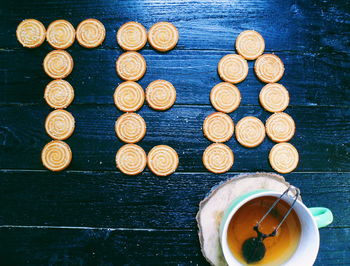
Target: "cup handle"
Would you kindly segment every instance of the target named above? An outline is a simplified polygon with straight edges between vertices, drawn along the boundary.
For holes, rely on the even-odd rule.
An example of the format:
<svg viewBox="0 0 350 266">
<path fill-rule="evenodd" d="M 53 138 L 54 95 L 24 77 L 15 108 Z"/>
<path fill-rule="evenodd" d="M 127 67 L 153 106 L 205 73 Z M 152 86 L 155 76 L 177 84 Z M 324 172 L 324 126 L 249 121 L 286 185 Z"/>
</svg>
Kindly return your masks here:
<svg viewBox="0 0 350 266">
<path fill-rule="evenodd" d="M 333 222 L 333 215 L 330 209 L 322 207 L 311 207 L 313 208 L 309 208 L 309 210 L 313 216 L 313 217 L 315 220 L 318 227 L 318 228 L 322 228 L 327 226 Z"/>
</svg>

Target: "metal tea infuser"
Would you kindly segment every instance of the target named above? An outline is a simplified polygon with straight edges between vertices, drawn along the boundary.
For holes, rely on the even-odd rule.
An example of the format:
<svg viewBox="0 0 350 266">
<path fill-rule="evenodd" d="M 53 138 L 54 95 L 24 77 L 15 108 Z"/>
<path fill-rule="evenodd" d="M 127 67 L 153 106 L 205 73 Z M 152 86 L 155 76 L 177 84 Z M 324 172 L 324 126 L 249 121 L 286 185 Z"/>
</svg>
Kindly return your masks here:
<svg viewBox="0 0 350 266">
<path fill-rule="evenodd" d="M 265 246 L 263 242 L 265 238 L 276 236 L 278 230 L 288 216 L 291 212 L 294 206 L 294 205 L 300 194 L 300 190 L 293 186 L 289 186 L 282 194 L 272 205 L 270 208 L 257 224 L 252 228 L 257 232 L 257 237 L 253 237 L 248 239 L 243 243 L 242 248 L 243 256 L 247 263 L 253 263 L 262 260 L 265 255 L 266 250 Z M 260 225 L 282 198 L 282 197 L 288 193 L 293 188 L 295 192 L 294 198 L 295 197 L 290 207 L 280 222 L 274 230 L 269 234 L 265 234 L 259 231 L 259 227 Z"/>
</svg>

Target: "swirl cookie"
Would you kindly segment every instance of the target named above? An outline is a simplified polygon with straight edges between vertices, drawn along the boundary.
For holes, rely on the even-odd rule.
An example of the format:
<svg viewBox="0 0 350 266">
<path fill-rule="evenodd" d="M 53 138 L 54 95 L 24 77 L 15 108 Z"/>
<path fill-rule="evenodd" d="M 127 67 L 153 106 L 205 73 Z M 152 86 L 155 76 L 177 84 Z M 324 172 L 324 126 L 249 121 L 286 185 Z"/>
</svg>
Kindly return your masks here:
<svg viewBox="0 0 350 266">
<path fill-rule="evenodd" d="M 232 112 L 237 109 L 241 101 L 241 95 L 239 89 L 234 85 L 230 83 L 226 82 L 221 82 L 213 87 L 210 94 L 210 99 L 211 103 L 216 110 L 221 112 L 228 113 Z"/>
<path fill-rule="evenodd" d="M 123 24 L 119 29 L 117 33 L 117 41 L 120 47 L 125 50 L 132 51 L 136 51 L 142 49 L 145 45 L 147 41 L 147 34 L 146 30 L 142 24 L 135 22 L 130 22 Z"/>
<path fill-rule="evenodd" d="M 274 83 L 280 80 L 282 77 L 284 73 L 284 65 L 280 58 L 273 54 L 262 54 L 256 61 L 254 67 L 255 72 L 258 78 L 262 81 L 266 83 Z"/>
<path fill-rule="evenodd" d="M 16 35 L 18 40 L 22 45 L 23 47 L 34 48 L 40 46 L 45 40 L 45 38 L 46 30 L 44 26 L 40 21 L 33 19 L 26 19 L 21 22 L 18 26 L 16 31 Z"/>
<path fill-rule="evenodd" d="M 203 163 L 207 170 L 214 173 L 224 173 L 230 170 L 234 162 L 234 155 L 232 151 L 227 145 L 220 143 L 214 143 L 209 146 L 208 146 L 204 152 L 202 157 Z"/>
<path fill-rule="evenodd" d="M 260 104 L 262 105 L 264 109 L 270 112 L 281 112 L 285 110 L 288 106 L 289 104 L 289 94 L 287 90 L 283 85 L 276 83 L 272 83 L 265 85 L 260 92 L 259 97 Z"/>
<path fill-rule="evenodd" d="M 179 36 L 177 28 L 172 24 L 168 22 L 158 22 L 151 27 L 148 33 L 148 40 L 151 46 L 155 49 L 163 52 L 168 51 L 174 48 L 176 45 L 178 41 Z"/>
<path fill-rule="evenodd" d="M 46 38 L 48 42 L 53 48 L 58 49 L 66 49 L 71 46 L 74 42 L 75 38 L 75 30 L 71 23 L 65 20 L 57 20 L 53 22 L 49 25 L 49 26 L 46 33 Z"/>
<path fill-rule="evenodd" d="M 210 141 L 215 142 L 225 142 L 229 140 L 232 136 L 234 132 L 234 124 L 231 118 L 226 114 L 219 112 L 215 112 L 206 117 L 203 124 L 203 132 L 204 134 Z"/>
<path fill-rule="evenodd" d="M 294 121 L 291 116 L 285 113 L 281 112 L 272 115 L 267 119 L 266 124 L 266 132 L 270 139 L 276 142 L 286 142 L 288 141 L 294 136 L 295 132 L 295 125 Z"/>
<path fill-rule="evenodd" d="M 176 90 L 174 86 L 169 82 L 164 80 L 155 80 L 149 84 L 146 90 L 146 99 L 148 104 L 152 109 L 159 110 L 166 110 L 170 108 L 175 103 L 176 97 Z"/>
<path fill-rule="evenodd" d="M 45 123 L 45 128 L 48 135 L 52 138 L 58 140 L 64 140 L 70 137 L 74 131 L 75 127 L 75 120 L 71 113 L 67 111 L 63 110 L 53 110 L 47 117 Z"/>
<path fill-rule="evenodd" d="M 44 98 L 48 105 L 53 108 L 58 109 L 66 108 L 70 105 L 74 98 L 74 90 L 70 83 L 66 81 L 61 79 L 57 79 L 52 81 L 46 86 L 44 94 Z"/>
<path fill-rule="evenodd" d="M 179 162 L 178 155 L 174 149 L 166 145 L 159 145 L 152 148 L 147 157 L 147 164 L 149 168 L 155 175 L 160 176 L 166 176 L 170 175 L 175 172 L 178 166 Z"/>
<path fill-rule="evenodd" d="M 42 162 L 44 166 L 48 169 L 52 171 L 61 171 L 68 167 L 71 162 L 72 158 L 72 153 L 70 148 L 69 145 L 62 141 L 54 140 L 45 145 L 42 151 L 41 156 Z"/>
<path fill-rule="evenodd" d="M 146 132 L 146 124 L 143 118 L 139 115 L 135 113 L 125 113 L 118 118 L 115 124 L 115 129 L 116 133 L 120 140 L 121 140 L 126 143 L 135 143 L 139 141 L 145 136 Z"/>
<path fill-rule="evenodd" d="M 61 79 L 66 77 L 72 72 L 73 68 L 74 65 L 73 60 L 69 53 L 63 50 L 54 50 L 47 54 L 44 60 L 43 65 L 45 71 L 47 75 L 54 79 Z"/>
<path fill-rule="evenodd" d="M 125 112 L 134 112 L 140 109 L 142 106 L 144 102 L 145 98 L 145 94 L 142 88 L 138 83 L 131 81 L 127 81 L 122 83 L 116 88 L 114 95 L 114 102 L 118 109 Z"/>
<path fill-rule="evenodd" d="M 219 62 L 218 67 L 218 73 L 221 79 L 227 82 L 234 83 L 239 83 L 243 81 L 246 77 L 248 73 L 248 64 L 246 60 L 240 55 L 234 54 L 228 54 L 223 57 Z"/>
<path fill-rule="evenodd" d="M 264 124 L 257 118 L 252 116 L 248 116 L 243 118 L 236 124 L 236 138 L 239 143 L 244 146 L 250 148 L 255 147 L 261 144 L 263 141 L 265 137 L 265 129 Z"/>
<path fill-rule="evenodd" d="M 269 154 L 269 160 L 272 168 L 276 171 L 280 173 L 289 173 L 293 171 L 297 166 L 299 161 L 299 156 L 298 152 L 294 146 L 289 143 L 279 143 L 275 145 L 274 145 Z"/>
<path fill-rule="evenodd" d="M 146 71 L 146 62 L 143 56 L 140 54 L 136 52 L 126 52 L 119 56 L 119 57 L 116 62 L 116 70 L 120 78 L 124 80 L 136 81 L 142 78 L 144 75 Z"/>
<path fill-rule="evenodd" d="M 240 33 L 236 40 L 236 49 L 238 53 L 246 59 L 249 60 L 253 60 L 259 57 L 264 51 L 265 47 L 265 43 L 263 37 L 257 32 L 253 30 L 248 30 Z"/>
<path fill-rule="evenodd" d="M 102 44 L 105 38 L 106 34 L 105 28 L 103 24 L 98 20 L 94 19 L 86 19 L 79 24 L 76 31 L 76 38 L 79 44 L 84 47 L 87 48 L 94 48 Z"/>
<path fill-rule="evenodd" d="M 126 144 L 119 149 L 116 155 L 116 165 L 119 170 L 123 173 L 129 175 L 135 175 L 139 174 L 143 171 L 146 166 L 147 158 L 145 151 L 139 146 L 135 144 Z"/>
</svg>

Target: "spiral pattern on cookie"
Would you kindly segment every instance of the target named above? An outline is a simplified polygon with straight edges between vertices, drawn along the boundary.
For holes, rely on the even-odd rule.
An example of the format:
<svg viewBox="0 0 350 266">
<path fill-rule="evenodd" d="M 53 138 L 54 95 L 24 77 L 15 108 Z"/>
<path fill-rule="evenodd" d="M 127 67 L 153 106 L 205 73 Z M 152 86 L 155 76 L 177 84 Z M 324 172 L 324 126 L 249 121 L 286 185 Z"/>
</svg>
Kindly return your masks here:
<svg viewBox="0 0 350 266">
<path fill-rule="evenodd" d="M 145 98 L 145 94 L 142 88 L 138 83 L 131 81 L 127 81 L 122 83 L 116 88 L 114 95 L 114 101 L 116 106 L 122 111 L 127 112 L 131 112 L 139 110 L 142 106 L 144 102 Z"/>
<path fill-rule="evenodd" d="M 45 128 L 47 133 L 51 138 L 59 140 L 64 140 L 70 137 L 74 131 L 75 127 L 75 120 L 71 113 L 68 112 L 64 110 L 55 110 L 50 113 L 47 117 L 45 123 Z"/>
<path fill-rule="evenodd" d="M 250 116 L 249 116 L 242 118 L 236 125 L 236 138 L 239 143 L 244 146 L 250 148 L 255 147 L 259 145 L 263 142 L 264 139 L 266 134 L 264 125 L 258 118 Z"/>
<path fill-rule="evenodd" d="M 74 90 L 70 83 L 66 81 L 61 79 L 57 79 L 52 81 L 46 86 L 44 94 L 44 97 L 46 101 L 49 106 L 56 109 L 60 109 L 68 107 L 70 105 L 74 98 Z"/>
<path fill-rule="evenodd" d="M 50 24 L 47 30 L 46 37 L 47 40 L 51 46 L 57 49 L 66 49 L 71 46 L 74 42 L 75 38 L 75 30 L 71 23 L 65 20 L 56 20 Z"/>
<path fill-rule="evenodd" d="M 78 25 L 76 33 L 76 37 L 80 45 L 87 48 L 94 48 L 100 45 L 101 45 L 104 40 L 106 35 L 106 31 L 104 26 L 99 20 L 95 19 L 87 19 L 83 21 Z"/>
<path fill-rule="evenodd" d="M 269 160 L 272 168 L 276 171 L 280 173 L 289 173 L 293 171 L 297 166 L 299 161 L 299 155 L 297 150 L 292 144 L 288 143 L 279 143 L 275 145 L 274 145 L 270 152 L 269 156 Z"/>
<path fill-rule="evenodd" d="M 69 145 L 62 141 L 55 140 L 46 144 L 43 149 L 41 155 L 42 162 L 44 166 L 48 169 L 52 171 L 59 171 L 63 170 L 68 167 L 72 159 L 72 153 L 70 148 Z"/>
<path fill-rule="evenodd" d="M 168 22 L 158 22 L 151 27 L 148 33 L 148 40 L 151 46 L 155 49 L 161 51 L 168 51 L 172 49 L 176 46 L 179 37 L 177 28 L 172 24 Z"/>
<path fill-rule="evenodd" d="M 143 118 L 139 115 L 135 113 L 126 113 L 122 115 L 121 115 L 116 122 L 115 126 L 115 130 L 117 135 L 123 142 L 130 143 L 135 143 L 139 141 L 145 136 L 146 132 L 146 124 Z"/>
<path fill-rule="evenodd" d="M 159 145 L 152 148 L 147 157 L 147 161 L 149 169 L 155 174 L 159 176 L 167 176 L 173 173 L 174 173 L 178 166 L 179 161 L 178 156 L 175 150 L 172 148 L 166 145 Z"/>
<path fill-rule="evenodd" d="M 237 109 L 241 101 L 241 96 L 240 92 L 236 86 L 230 83 L 226 82 L 221 82 L 213 87 L 210 94 L 210 99 L 211 103 L 216 110 L 221 112 L 228 113 L 232 112 Z"/>
<path fill-rule="evenodd" d="M 267 119 L 266 124 L 266 132 L 270 139 L 276 142 L 284 142 L 288 141 L 294 136 L 295 132 L 295 125 L 294 121 L 292 117 L 285 113 L 280 112 L 272 115 Z"/>
<path fill-rule="evenodd" d="M 117 35 L 117 41 L 118 43 L 124 50 L 135 51 L 142 49 L 145 45 L 147 41 L 147 34 L 146 30 L 142 24 L 135 22 L 130 22 L 123 24 L 119 29 Z"/>
<path fill-rule="evenodd" d="M 155 80 L 149 84 L 146 90 L 146 100 L 150 107 L 156 110 L 166 110 L 170 108 L 175 103 L 176 97 L 176 90 L 174 86 L 169 82 L 164 80 Z"/>
<path fill-rule="evenodd" d="M 206 149 L 203 154 L 203 158 L 202 158 L 204 166 L 210 171 L 214 173 L 224 173 L 231 169 L 232 166 L 234 162 L 234 155 L 232 151 L 227 145 L 220 143 L 214 143 L 209 146 Z"/>
<path fill-rule="evenodd" d="M 126 144 L 119 149 L 116 155 L 116 165 L 119 170 L 125 174 L 130 175 L 136 175 L 142 172 L 146 166 L 147 157 L 145 151 L 139 146 L 135 144 Z"/>
<path fill-rule="evenodd" d="M 33 19 L 26 19 L 21 22 L 18 26 L 16 31 L 16 35 L 18 40 L 24 47 L 33 48 L 40 46 L 45 40 L 46 30 L 44 26 L 40 21 Z"/>
<path fill-rule="evenodd" d="M 220 61 L 218 65 L 218 73 L 221 79 L 227 82 L 234 83 L 238 83 L 243 81 L 246 77 L 248 73 L 248 64 L 246 60 L 240 55 L 234 54 L 228 54 L 223 57 Z"/>
<path fill-rule="evenodd" d="M 73 60 L 69 53 L 63 50 L 54 50 L 47 54 L 44 60 L 43 64 L 46 74 L 55 79 L 61 79 L 66 77 L 72 72 L 73 68 Z"/>
<path fill-rule="evenodd" d="M 273 54 L 262 54 L 256 61 L 254 67 L 255 72 L 258 78 L 262 81 L 268 83 L 273 83 L 279 81 L 282 77 L 284 73 L 284 65 L 280 58 Z"/>
<path fill-rule="evenodd" d="M 204 134 L 210 141 L 215 142 L 225 142 L 229 140 L 232 136 L 234 132 L 234 124 L 231 118 L 226 114 L 219 112 L 215 112 L 206 117 L 203 124 L 203 132 Z"/>
<path fill-rule="evenodd" d="M 264 109 L 270 112 L 281 112 L 285 110 L 288 106 L 289 104 L 289 94 L 287 90 L 283 85 L 276 83 L 271 83 L 266 85 L 265 85 L 260 92 L 259 96 L 259 100 Z"/>
<path fill-rule="evenodd" d="M 118 74 L 121 78 L 125 80 L 136 81 L 143 77 L 146 71 L 146 62 L 143 56 L 140 54 L 136 52 L 126 52 L 119 56 L 119 57 L 116 63 L 116 70 Z"/>
<path fill-rule="evenodd" d="M 236 40 L 236 49 L 238 53 L 248 60 L 253 60 L 260 56 L 264 51 L 265 47 L 265 43 L 263 37 L 257 32 L 252 30 L 248 30 L 241 33 L 240 33 Z"/>
</svg>

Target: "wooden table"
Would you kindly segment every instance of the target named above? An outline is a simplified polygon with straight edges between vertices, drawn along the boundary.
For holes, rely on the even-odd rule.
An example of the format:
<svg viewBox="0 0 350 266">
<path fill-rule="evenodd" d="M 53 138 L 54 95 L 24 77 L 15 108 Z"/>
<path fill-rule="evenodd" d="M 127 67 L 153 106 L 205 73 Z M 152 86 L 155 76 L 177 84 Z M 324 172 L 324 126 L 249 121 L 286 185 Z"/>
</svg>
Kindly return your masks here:
<svg viewBox="0 0 350 266">
<path fill-rule="evenodd" d="M 209 174 L 201 162 L 202 151 L 211 143 L 201 133 L 203 119 L 214 110 L 209 103 L 209 92 L 220 80 L 217 74 L 217 63 L 223 55 L 234 52 L 234 40 L 240 32 L 247 29 L 255 29 L 263 35 L 266 41 L 266 51 L 275 53 L 284 61 L 286 70 L 281 83 L 287 87 L 291 96 L 290 106 L 286 111 L 296 120 L 297 132 L 292 142 L 300 152 L 300 164 L 294 173 L 285 175 L 287 180 L 301 189 L 304 202 L 309 206 L 325 206 L 334 211 L 334 223 L 321 231 L 321 245 L 316 265 L 338 265 L 349 264 L 350 256 L 350 180 L 349 143 L 350 135 L 349 86 L 350 82 L 349 29 L 350 6 L 348 1 L 235 0 L 215 1 L 175 1 L 149 0 L 109 1 L 32 0 L 28 1 L 5 1 L 1 2 L 0 48 L 0 257 L 2 265 L 34 265 L 207 264 L 200 253 L 195 217 L 199 202 L 214 185 L 241 172 L 272 171 L 268 161 L 268 154 L 273 144 L 268 138 L 256 149 L 244 149 L 233 137 L 228 143 L 235 153 L 235 164 L 229 173 L 221 175 Z M 116 86 L 121 82 L 115 71 L 115 61 L 122 52 L 116 42 L 116 31 L 123 23 L 134 20 L 140 22 L 148 29 L 157 21 L 170 21 L 179 28 L 180 38 L 177 48 L 167 53 L 159 53 L 147 46 L 141 51 L 147 62 L 147 73 L 140 82 L 144 89 L 154 79 L 164 79 L 173 83 L 177 90 L 177 102 L 168 112 L 156 112 L 145 105 L 140 112 L 147 124 L 147 135 L 140 144 L 147 152 L 156 144 L 166 144 L 176 148 L 180 158 L 180 164 L 176 173 L 167 178 L 156 177 L 147 170 L 137 177 L 125 176 L 115 169 L 115 153 L 121 145 L 114 133 L 114 122 L 121 113 L 113 104 L 113 94 Z M 76 119 L 76 133 L 67 141 L 73 152 L 73 162 L 67 170 L 59 173 L 48 172 L 41 164 L 40 156 L 41 148 L 51 139 L 46 135 L 43 123 L 50 110 L 43 99 L 44 88 L 50 79 L 42 69 L 43 58 L 52 48 L 46 43 L 38 49 L 24 49 L 16 40 L 15 32 L 19 21 L 28 18 L 40 19 L 46 26 L 55 19 L 67 19 L 76 27 L 81 20 L 92 17 L 101 20 L 106 27 L 107 37 L 103 45 L 96 49 L 84 49 L 76 43 L 68 50 L 74 59 L 74 70 L 67 80 L 74 86 L 76 99 L 69 109 Z M 258 95 L 263 85 L 254 75 L 253 62 L 249 62 L 248 78 L 238 86 L 243 96 L 241 105 L 231 116 L 235 122 L 246 115 L 254 115 L 264 120 L 270 115 L 259 106 Z"/>
</svg>

